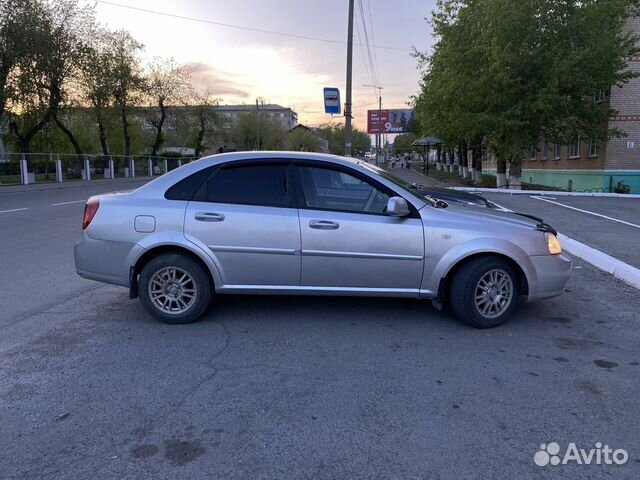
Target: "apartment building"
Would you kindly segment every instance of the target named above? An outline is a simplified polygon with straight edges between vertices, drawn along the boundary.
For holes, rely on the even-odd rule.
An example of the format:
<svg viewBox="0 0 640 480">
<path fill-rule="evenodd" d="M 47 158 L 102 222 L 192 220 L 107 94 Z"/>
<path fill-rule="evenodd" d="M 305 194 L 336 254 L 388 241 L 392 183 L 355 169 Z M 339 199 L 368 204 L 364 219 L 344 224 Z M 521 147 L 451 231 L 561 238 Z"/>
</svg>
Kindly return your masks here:
<svg viewBox="0 0 640 480">
<path fill-rule="evenodd" d="M 259 111 L 260 115 L 281 124 L 284 129 L 289 130 L 298 125 L 298 115 L 295 111 L 288 107 L 284 107 L 277 104 L 262 104 L 257 106 L 254 104 L 246 104 L 241 105 L 220 105 L 215 108 L 223 117 L 226 121 L 222 124 L 227 128 L 232 128 L 237 122 L 242 115 L 249 113 L 254 114 Z"/>
<path fill-rule="evenodd" d="M 531 148 L 522 165 L 522 181 L 578 191 L 613 191 L 620 182 L 630 187 L 632 193 L 640 193 L 640 77 L 633 79 L 621 87 L 613 87 L 609 90 L 596 92 L 592 100 L 614 109 L 618 112 L 609 122 L 609 128 L 623 132 L 626 136 L 603 142 L 597 142 L 588 138 L 577 138 L 573 143 L 566 145 L 548 143 L 543 140 Z M 640 34 L 640 18 L 634 17 L 627 22 L 626 29 Z M 640 73 L 640 56 L 629 59 L 629 69 Z M 495 161 L 487 161 L 487 173 L 495 172 Z"/>
</svg>

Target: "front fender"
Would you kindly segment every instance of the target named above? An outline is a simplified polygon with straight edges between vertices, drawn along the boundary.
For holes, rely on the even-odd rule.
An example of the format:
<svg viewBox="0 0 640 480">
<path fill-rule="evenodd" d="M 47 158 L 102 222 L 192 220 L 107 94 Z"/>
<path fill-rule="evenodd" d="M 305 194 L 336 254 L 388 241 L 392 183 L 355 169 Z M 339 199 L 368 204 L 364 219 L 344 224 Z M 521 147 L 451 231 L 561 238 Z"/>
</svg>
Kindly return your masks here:
<svg viewBox="0 0 640 480">
<path fill-rule="evenodd" d="M 537 275 L 533 263 L 524 250 L 514 243 L 500 238 L 476 238 L 460 244 L 448 250 L 440 256 L 428 257 L 425 262 L 422 290 L 429 290 L 433 292 L 437 292 L 442 279 L 446 277 L 455 266 L 466 258 L 479 254 L 498 254 L 509 258 L 515 262 L 523 271 L 529 285 L 537 280 Z"/>
</svg>

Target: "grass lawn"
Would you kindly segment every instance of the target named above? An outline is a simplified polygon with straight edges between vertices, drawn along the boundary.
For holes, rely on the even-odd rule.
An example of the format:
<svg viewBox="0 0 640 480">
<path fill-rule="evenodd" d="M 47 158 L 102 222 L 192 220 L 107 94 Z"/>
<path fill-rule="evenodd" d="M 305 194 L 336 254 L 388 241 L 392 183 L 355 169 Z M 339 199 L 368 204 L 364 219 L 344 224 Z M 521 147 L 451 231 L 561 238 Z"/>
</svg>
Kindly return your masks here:
<svg viewBox="0 0 640 480">
<path fill-rule="evenodd" d="M 476 183 L 471 180 L 461 178 L 457 172 L 451 173 L 437 170 L 433 167 L 430 166 L 428 177 L 446 184 L 453 186 L 467 186 L 483 188 L 496 188 L 496 177 L 492 175 L 482 174 L 480 183 Z M 522 182 L 521 185 L 522 190 L 560 191 L 564 191 L 565 189 L 543 185 L 524 182 Z M 416 171 L 422 174 L 423 172 L 421 164 L 411 167 Z"/>
</svg>

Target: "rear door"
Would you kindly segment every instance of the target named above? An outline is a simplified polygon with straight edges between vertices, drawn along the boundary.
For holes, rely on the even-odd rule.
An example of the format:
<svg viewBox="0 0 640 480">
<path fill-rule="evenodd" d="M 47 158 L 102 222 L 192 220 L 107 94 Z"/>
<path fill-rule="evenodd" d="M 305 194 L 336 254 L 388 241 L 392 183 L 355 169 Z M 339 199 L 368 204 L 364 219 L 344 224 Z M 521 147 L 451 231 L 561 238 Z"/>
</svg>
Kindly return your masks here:
<svg viewBox="0 0 640 480">
<path fill-rule="evenodd" d="M 300 234 L 298 212 L 294 205 L 291 189 L 291 173 L 288 161 L 255 162 L 235 162 L 221 167 L 203 184 L 194 201 L 188 203 L 185 220 L 185 234 L 193 236 L 207 246 L 220 271 L 225 286 L 300 286 Z"/>
</svg>

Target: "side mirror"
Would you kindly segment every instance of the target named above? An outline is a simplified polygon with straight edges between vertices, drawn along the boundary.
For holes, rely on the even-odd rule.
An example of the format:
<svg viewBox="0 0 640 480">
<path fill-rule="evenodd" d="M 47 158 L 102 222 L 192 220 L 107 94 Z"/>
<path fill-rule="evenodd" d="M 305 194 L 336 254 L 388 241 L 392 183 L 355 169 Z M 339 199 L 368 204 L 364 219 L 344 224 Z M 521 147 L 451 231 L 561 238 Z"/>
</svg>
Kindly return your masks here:
<svg viewBox="0 0 640 480">
<path fill-rule="evenodd" d="M 409 215 L 410 211 L 407 202 L 404 198 L 397 196 L 388 199 L 386 211 L 387 215 L 395 217 L 403 217 Z"/>
</svg>

